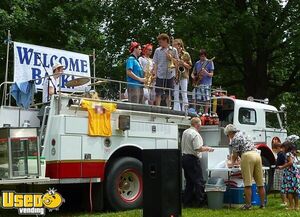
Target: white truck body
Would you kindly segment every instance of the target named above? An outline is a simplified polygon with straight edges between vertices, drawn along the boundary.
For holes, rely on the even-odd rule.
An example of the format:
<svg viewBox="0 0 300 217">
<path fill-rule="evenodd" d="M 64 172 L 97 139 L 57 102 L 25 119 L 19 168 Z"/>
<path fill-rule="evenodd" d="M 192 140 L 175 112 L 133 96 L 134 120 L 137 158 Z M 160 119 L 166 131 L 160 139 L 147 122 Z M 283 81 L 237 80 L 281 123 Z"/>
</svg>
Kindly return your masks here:
<svg viewBox="0 0 300 217">
<path fill-rule="evenodd" d="M 46 164 L 46 177 L 49 183 L 61 184 L 104 183 L 111 176 L 121 179 L 115 182 L 124 184 L 124 188 L 128 188 L 130 180 L 134 177 L 130 190 L 119 190 L 121 201 L 116 197 L 107 199 L 114 209 L 123 209 L 139 207 L 141 203 L 141 179 L 142 173 L 137 171 L 141 169 L 141 154 L 143 149 L 179 149 L 180 145 L 182 132 L 189 127 L 191 117 L 181 113 L 171 111 L 167 108 L 110 101 L 105 102 L 118 103 L 118 109 L 111 115 L 112 136 L 108 137 L 88 136 L 88 112 L 77 105 L 68 106 L 70 98 L 80 101 L 83 98 L 77 97 L 53 95 L 49 107 L 48 118 L 43 117 L 42 127 L 37 115 L 43 115 L 39 109 L 24 110 L 16 107 L 4 106 L 0 107 L 0 126 L 8 124 L 12 127 L 22 127 L 23 123 L 29 120 L 31 126 L 40 128 L 41 148 L 41 156 L 45 158 Z M 276 161 L 271 150 L 271 142 L 274 137 L 278 137 L 283 141 L 286 137 L 287 131 L 283 129 L 278 110 L 273 106 L 255 102 L 235 99 L 224 96 L 217 98 L 217 110 L 220 120 L 220 124 L 203 126 L 200 133 L 204 140 L 204 144 L 218 148 L 222 148 L 216 152 L 227 153 L 229 142 L 223 131 L 226 124 L 233 123 L 240 130 L 251 137 L 261 151 L 263 157 L 270 166 Z M 134 172 L 130 172 L 126 169 L 117 174 L 113 167 L 118 161 L 129 157 L 139 169 Z M 208 157 L 204 155 L 203 162 L 203 172 L 207 173 L 207 167 L 211 167 L 218 161 L 226 160 L 219 156 L 207 162 Z M 122 114 L 130 117 L 130 129 L 126 130 L 119 129 L 119 118 Z M 31 182 L 26 179 L 13 180 L 13 183 L 42 182 L 38 180 L 43 177 L 30 178 Z M 270 114 L 274 115 L 278 127 L 270 127 L 267 117 Z M 0 184 L 11 184 L 12 180 L 1 179 Z M 120 181 L 123 176 L 127 178 L 127 182 Z M 110 188 L 105 185 L 106 191 L 109 195 Z M 116 184 L 115 188 L 123 188 Z"/>
</svg>

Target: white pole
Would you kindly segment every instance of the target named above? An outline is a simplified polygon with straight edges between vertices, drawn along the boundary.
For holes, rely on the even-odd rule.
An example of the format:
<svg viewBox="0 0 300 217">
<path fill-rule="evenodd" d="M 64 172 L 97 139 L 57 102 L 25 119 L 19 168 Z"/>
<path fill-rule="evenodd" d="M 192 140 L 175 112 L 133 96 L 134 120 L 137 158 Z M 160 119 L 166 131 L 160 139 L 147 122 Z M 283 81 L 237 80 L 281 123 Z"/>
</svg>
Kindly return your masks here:
<svg viewBox="0 0 300 217">
<path fill-rule="evenodd" d="M 2 101 L 2 105 L 6 105 L 6 101 L 7 89 L 8 73 L 9 56 L 9 48 L 11 40 L 11 37 L 10 30 L 8 30 L 7 39 L 7 49 L 6 64 L 5 79 L 4 88 Z"/>
<path fill-rule="evenodd" d="M 93 78 L 94 76 L 92 83 L 95 83 L 95 79 L 96 75 L 95 76 L 96 72 L 95 64 L 96 58 L 95 53 L 95 49 L 93 49 Z M 95 90 L 95 85 L 93 85 L 93 90 Z"/>
</svg>

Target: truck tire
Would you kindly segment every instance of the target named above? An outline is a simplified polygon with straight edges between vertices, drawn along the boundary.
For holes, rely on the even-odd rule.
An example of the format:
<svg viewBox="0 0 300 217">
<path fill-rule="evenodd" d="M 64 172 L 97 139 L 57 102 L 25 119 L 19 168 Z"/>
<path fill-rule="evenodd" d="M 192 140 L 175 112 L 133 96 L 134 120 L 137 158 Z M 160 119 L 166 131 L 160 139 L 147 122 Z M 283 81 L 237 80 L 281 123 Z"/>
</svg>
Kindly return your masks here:
<svg viewBox="0 0 300 217">
<path fill-rule="evenodd" d="M 108 204 L 112 209 L 116 211 L 132 209 L 140 208 L 142 204 L 142 192 L 143 188 L 142 173 L 142 163 L 138 159 L 130 157 L 123 157 L 114 161 L 109 167 L 105 183 L 105 189 L 106 197 Z"/>
</svg>

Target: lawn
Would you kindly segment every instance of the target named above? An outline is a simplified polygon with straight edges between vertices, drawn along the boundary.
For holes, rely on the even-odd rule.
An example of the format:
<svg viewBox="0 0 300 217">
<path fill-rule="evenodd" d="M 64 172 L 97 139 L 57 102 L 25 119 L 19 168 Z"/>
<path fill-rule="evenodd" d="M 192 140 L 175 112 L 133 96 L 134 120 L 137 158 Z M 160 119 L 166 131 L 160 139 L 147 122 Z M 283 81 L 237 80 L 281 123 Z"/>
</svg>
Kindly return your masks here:
<svg viewBox="0 0 300 217">
<path fill-rule="evenodd" d="M 284 208 L 279 206 L 280 200 L 277 194 L 276 198 L 272 193 L 268 197 L 268 203 L 266 209 L 261 210 L 255 207 L 251 210 L 247 211 L 242 211 L 237 208 L 225 208 L 221 210 L 213 211 L 215 210 L 210 210 L 206 208 L 200 208 L 196 209 L 194 208 L 182 209 L 182 217 L 195 217 L 199 216 L 204 217 L 224 217 L 228 216 L 233 217 L 265 217 L 269 216 L 278 217 L 289 216 L 293 217 L 300 216 L 300 211 L 288 211 Z M 79 217 L 88 217 L 92 216 L 101 217 L 142 217 L 142 210 L 133 210 L 131 211 L 112 213 L 67 213 L 58 211 L 54 211 L 51 213 L 46 214 L 46 216 L 50 216 Z M 16 210 L 12 210 L 8 211 L 1 210 L 0 215 L 2 217 L 14 216 L 18 216 Z"/>
</svg>

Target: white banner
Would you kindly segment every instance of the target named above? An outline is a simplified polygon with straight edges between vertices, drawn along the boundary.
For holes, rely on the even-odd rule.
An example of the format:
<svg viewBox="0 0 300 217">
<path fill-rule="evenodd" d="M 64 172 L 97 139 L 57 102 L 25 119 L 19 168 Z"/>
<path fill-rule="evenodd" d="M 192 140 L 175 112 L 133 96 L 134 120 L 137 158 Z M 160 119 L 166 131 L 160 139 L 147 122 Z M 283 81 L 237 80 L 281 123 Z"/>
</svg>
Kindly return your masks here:
<svg viewBox="0 0 300 217">
<path fill-rule="evenodd" d="M 62 82 L 62 91 L 71 92 L 75 90 L 84 90 L 85 88 L 90 82 L 84 85 L 73 88 L 68 88 L 64 85 L 69 81 L 76 78 L 76 75 L 90 77 L 90 64 L 88 55 L 67 51 L 57 49 L 34 45 L 16 42 L 14 42 L 14 81 L 19 82 L 33 80 L 44 77 L 46 75 L 46 71 L 50 75 L 52 75 L 52 66 L 56 63 L 61 63 L 64 67 L 64 73 L 72 74 L 72 76 L 63 75 L 61 80 Z M 36 80 L 36 87 L 39 89 L 43 89 L 43 85 L 44 79 L 39 79 L 41 80 Z"/>
</svg>

